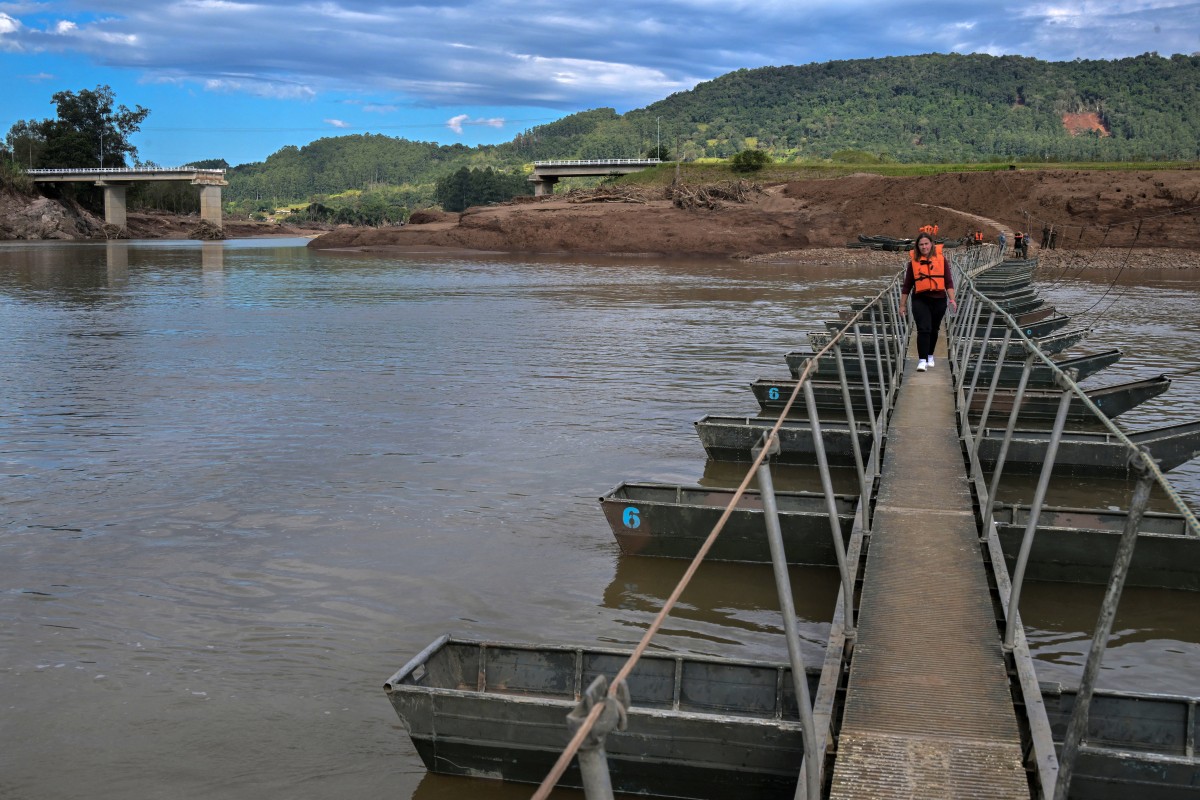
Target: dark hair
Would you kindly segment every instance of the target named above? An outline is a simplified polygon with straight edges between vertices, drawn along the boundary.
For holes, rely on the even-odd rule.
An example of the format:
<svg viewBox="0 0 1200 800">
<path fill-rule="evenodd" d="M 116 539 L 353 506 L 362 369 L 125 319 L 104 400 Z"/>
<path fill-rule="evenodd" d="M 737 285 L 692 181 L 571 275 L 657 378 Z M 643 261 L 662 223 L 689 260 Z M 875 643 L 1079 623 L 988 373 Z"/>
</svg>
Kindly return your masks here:
<svg viewBox="0 0 1200 800">
<path fill-rule="evenodd" d="M 931 246 L 930 253 L 931 257 L 936 251 L 936 244 L 933 239 L 932 235 L 926 232 L 921 232 L 914 238 L 914 245 L 913 249 L 914 257 L 918 257 L 922 254 L 919 248 L 919 243 L 923 238 L 929 240 Z"/>
</svg>

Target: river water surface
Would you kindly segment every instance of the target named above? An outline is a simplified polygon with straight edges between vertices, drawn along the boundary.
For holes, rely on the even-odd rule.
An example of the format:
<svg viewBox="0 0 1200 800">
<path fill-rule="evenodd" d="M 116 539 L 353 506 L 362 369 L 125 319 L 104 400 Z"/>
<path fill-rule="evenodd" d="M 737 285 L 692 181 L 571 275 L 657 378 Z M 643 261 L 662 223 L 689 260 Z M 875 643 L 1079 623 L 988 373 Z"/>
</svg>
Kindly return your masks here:
<svg viewBox="0 0 1200 800">
<path fill-rule="evenodd" d="M 427 775 L 380 688 L 393 671 L 443 632 L 514 641 L 632 646 L 685 569 L 682 562 L 619 556 L 596 499 L 623 479 L 737 485 L 741 468 L 706 463 L 691 423 L 707 413 L 757 413 L 748 382 L 787 374 L 783 358 L 848 301 L 877 291 L 894 269 L 678 261 L 436 256 L 388 257 L 309 251 L 301 239 L 212 243 L 155 242 L 6 244 L 0 248 L 0 307 L 5 364 L 0 399 L 3 523 L 0 533 L 0 798 L 416 798 L 528 797 L 530 788 Z M 1199 367 L 1198 276 L 1169 270 L 1133 276 L 1079 271 L 1047 277 L 1045 293 L 1095 328 L 1082 351 L 1121 345 L 1128 355 L 1093 382 L 1099 385 Z M 748 658 L 786 657 L 768 567 L 706 564 L 656 644 L 674 650 Z M 1105 663 L 1104 686 L 1200 694 L 1200 596 L 1130 589 Z M 1022 610 L 1043 678 L 1073 682 L 1095 618 L 1098 587 L 1027 586 Z M 831 569 L 794 569 L 806 659 L 819 662 L 838 584 Z M 1131 429 L 1200 417 L 1196 376 L 1185 376 L 1166 394 L 1127 416 Z M 1176 470 L 1185 497 L 1200 499 L 1200 467 Z M 807 475 L 783 473 L 777 488 L 813 488 Z"/>
</svg>

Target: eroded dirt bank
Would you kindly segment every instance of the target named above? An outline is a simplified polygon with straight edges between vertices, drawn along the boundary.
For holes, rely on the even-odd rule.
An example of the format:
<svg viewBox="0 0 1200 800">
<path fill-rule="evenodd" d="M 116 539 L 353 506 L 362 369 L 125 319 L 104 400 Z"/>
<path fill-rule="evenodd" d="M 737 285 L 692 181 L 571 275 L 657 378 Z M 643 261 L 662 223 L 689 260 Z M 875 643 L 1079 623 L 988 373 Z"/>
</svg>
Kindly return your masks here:
<svg viewBox="0 0 1200 800">
<path fill-rule="evenodd" d="M 481 251 L 654 254 L 752 257 L 818 248 L 841 247 L 861 234 L 910 237 L 921 224 L 938 223 L 942 235 L 956 236 L 981 228 L 991 239 L 1002 230 L 1032 233 L 1036 244 L 1044 227 L 1054 224 L 1060 249 L 1130 247 L 1200 251 L 1200 173 L 1200 169 L 1138 172 L 1098 171 L 1011 171 L 894 178 L 864 174 L 767 186 L 744 203 L 726 203 L 717 209 L 679 209 L 664 199 L 632 203 L 573 202 L 571 197 L 556 197 L 466 210 L 463 214 L 430 215 L 430 222 L 383 229 L 341 228 L 312 240 L 315 248 L 400 249 L 444 248 Z"/>
</svg>

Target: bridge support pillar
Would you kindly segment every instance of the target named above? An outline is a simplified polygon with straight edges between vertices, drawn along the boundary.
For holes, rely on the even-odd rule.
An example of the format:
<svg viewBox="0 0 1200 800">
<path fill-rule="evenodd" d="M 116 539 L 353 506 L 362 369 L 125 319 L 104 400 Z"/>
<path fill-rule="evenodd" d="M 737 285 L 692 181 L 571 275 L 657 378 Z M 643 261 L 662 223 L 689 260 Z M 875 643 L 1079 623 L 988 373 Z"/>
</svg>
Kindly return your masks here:
<svg viewBox="0 0 1200 800">
<path fill-rule="evenodd" d="M 202 221 L 207 222 L 219 228 L 223 228 L 223 220 L 221 200 L 221 185 L 203 184 L 200 188 L 200 216 Z"/>
<path fill-rule="evenodd" d="M 115 226 L 121 229 L 126 228 L 127 214 L 126 193 L 128 184 L 116 184 L 105 182 L 97 182 L 103 189 L 106 224 Z"/>
<path fill-rule="evenodd" d="M 534 190 L 535 196 L 543 196 L 553 194 L 553 188 L 560 178 L 553 176 L 545 176 L 543 177 L 531 177 L 530 180 L 534 185 Z"/>
</svg>

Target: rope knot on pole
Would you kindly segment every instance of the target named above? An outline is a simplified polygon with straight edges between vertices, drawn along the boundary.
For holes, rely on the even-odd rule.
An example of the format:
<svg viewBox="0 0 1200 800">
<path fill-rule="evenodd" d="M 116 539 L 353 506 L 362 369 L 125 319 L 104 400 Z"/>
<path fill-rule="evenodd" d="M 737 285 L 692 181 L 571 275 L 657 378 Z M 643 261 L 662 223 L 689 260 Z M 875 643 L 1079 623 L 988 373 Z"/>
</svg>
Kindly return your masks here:
<svg viewBox="0 0 1200 800">
<path fill-rule="evenodd" d="M 580 746 L 581 750 L 603 747 L 605 736 L 613 730 L 622 731 L 627 728 L 627 709 L 631 702 L 627 684 L 623 681 L 616 683 L 613 695 L 609 697 L 607 677 L 599 674 L 585 691 L 578 705 L 567 715 L 568 727 L 573 732 L 577 731 L 584 723 L 595 705 L 602 704 L 604 708 Z"/>
<path fill-rule="evenodd" d="M 1054 379 L 1057 386 L 1065 391 L 1070 391 L 1075 385 L 1079 373 L 1078 369 L 1073 367 L 1062 371 L 1061 374 L 1056 374 Z"/>
<path fill-rule="evenodd" d="M 763 432 L 762 436 L 759 442 L 752 447 L 751 454 L 753 459 L 757 460 L 759 453 L 766 448 L 768 458 L 780 453 L 780 445 L 778 437 L 772 431 L 768 430 Z"/>
<path fill-rule="evenodd" d="M 573 739 L 582 735 L 577 754 L 582 784 L 587 800 L 613 800 L 613 788 L 604 746 L 607 734 L 614 730 L 624 730 L 627 725 L 627 711 L 630 701 L 628 687 L 624 680 L 618 680 L 609 692 L 607 678 L 603 675 L 598 675 L 585 691 L 579 703 L 567 716 L 568 728 L 573 732 Z"/>
<path fill-rule="evenodd" d="M 1140 445 L 1135 451 L 1130 452 L 1129 457 L 1129 466 L 1135 477 L 1139 479 L 1145 477 L 1152 476 L 1154 471 L 1153 466 L 1158 464 L 1158 461 L 1154 459 L 1148 447 L 1144 445 Z"/>
</svg>

